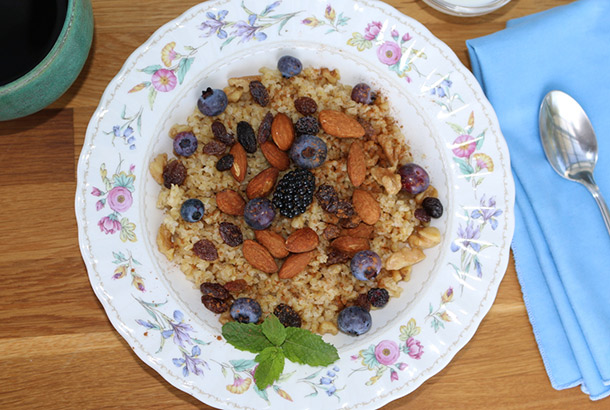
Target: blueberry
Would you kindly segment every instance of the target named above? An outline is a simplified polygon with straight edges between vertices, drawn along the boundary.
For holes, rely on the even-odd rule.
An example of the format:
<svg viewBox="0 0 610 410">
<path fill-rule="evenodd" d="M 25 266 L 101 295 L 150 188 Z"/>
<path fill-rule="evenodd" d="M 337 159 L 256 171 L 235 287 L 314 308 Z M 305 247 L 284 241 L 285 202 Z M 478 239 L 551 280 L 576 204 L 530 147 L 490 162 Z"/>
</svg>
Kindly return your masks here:
<svg viewBox="0 0 610 410">
<path fill-rule="evenodd" d="M 262 310 L 259 304 L 256 300 L 249 298 L 237 298 L 233 303 L 230 309 L 230 313 L 232 318 L 238 322 L 243 323 L 257 323 L 262 315 Z"/>
<path fill-rule="evenodd" d="M 294 57 L 289 55 L 285 55 L 278 60 L 277 67 L 283 77 L 288 78 L 292 77 L 299 74 L 302 70 L 302 64 L 300 60 Z"/>
<path fill-rule="evenodd" d="M 202 113 L 207 116 L 216 116 L 221 114 L 226 108 L 228 104 L 228 100 L 226 95 L 223 90 L 219 89 L 212 89 L 208 87 L 205 91 L 203 91 L 197 102 L 197 106 Z"/>
<path fill-rule="evenodd" d="M 247 224 L 254 230 L 264 230 L 270 226 L 276 214 L 271 201 L 266 198 L 256 198 L 251 200 L 246 204 L 244 212 L 244 218 Z"/>
<path fill-rule="evenodd" d="M 193 133 L 189 132 L 181 132 L 175 136 L 173 143 L 173 148 L 176 155 L 187 157 L 191 156 L 196 150 L 198 145 L 197 139 Z"/>
<path fill-rule="evenodd" d="M 376 277 L 380 271 L 382 266 L 381 258 L 376 252 L 369 250 L 365 250 L 356 253 L 351 260 L 350 266 L 352 275 L 357 279 L 365 281 Z"/>
<path fill-rule="evenodd" d="M 290 157 L 298 167 L 308 169 L 316 168 L 323 164 L 327 155 L 327 145 L 323 140 L 316 136 L 304 134 L 298 137 L 290 149 Z"/>
<path fill-rule="evenodd" d="M 205 212 L 204 205 L 201 200 L 195 198 L 191 198 L 184 201 L 181 207 L 180 214 L 184 221 L 189 222 L 197 222 L 202 219 Z"/>
<path fill-rule="evenodd" d="M 358 306 L 351 306 L 344 309 L 339 313 L 337 321 L 339 329 L 343 332 L 351 335 L 356 336 L 366 333 L 370 328 L 372 324 L 372 319 L 370 313 Z"/>
<path fill-rule="evenodd" d="M 429 185 L 429 175 L 422 167 L 414 163 L 409 163 L 398 168 L 398 172 L 401 177 L 402 190 L 414 195 L 425 191 Z"/>
<path fill-rule="evenodd" d="M 369 104 L 367 105 L 373 104 L 377 96 L 375 92 L 371 90 L 371 88 L 368 84 L 364 83 L 358 83 L 353 87 L 351 95 L 351 99 L 356 102 L 364 104 Z"/>
</svg>

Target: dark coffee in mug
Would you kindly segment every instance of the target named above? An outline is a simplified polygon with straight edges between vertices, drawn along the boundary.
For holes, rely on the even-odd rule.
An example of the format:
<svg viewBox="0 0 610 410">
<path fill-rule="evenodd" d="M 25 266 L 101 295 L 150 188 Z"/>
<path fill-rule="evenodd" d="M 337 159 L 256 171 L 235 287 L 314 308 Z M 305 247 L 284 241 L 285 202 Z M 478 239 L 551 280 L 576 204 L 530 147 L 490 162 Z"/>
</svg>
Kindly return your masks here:
<svg viewBox="0 0 610 410">
<path fill-rule="evenodd" d="M 30 71 L 43 60 L 56 42 L 63 27 L 67 14 L 68 0 L 0 0 L 0 87 L 21 77 Z"/>
</svg>

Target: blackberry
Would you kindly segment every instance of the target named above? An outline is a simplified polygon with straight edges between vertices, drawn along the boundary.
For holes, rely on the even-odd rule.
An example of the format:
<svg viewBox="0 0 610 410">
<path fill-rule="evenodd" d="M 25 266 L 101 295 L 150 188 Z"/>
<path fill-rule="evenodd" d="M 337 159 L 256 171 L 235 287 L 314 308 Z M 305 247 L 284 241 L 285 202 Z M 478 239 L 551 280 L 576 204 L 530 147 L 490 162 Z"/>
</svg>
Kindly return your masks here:
<svg viewBox="0 0 610 410">
<path fill-rule="evenodd" d="M 423 200 L 422 205 L 423 208 L 431 218 L 440 218 L 443 213 L 443 207 L 441 202 L 438 198 L 432 197 L 428 197 Z"/>
<path fill-rule="evenodd" d="M 367 297 L 371 305 L 378 308 L 385 306 L 389 300 L 389 294 L 387 290 L 383 288 L 372 288 L 367 292 Z"/>
<path fill-rule="evenodd" d="M 289 306 L 285 304 L 281 303 L 275 307 L 273 313 L 285 327 L 301 327 L 302 322 L 301 318 L 297 312 Z"/>
<path fill-rule="evenodd" d="M 295 124 L 295 130 L 298 135 L 308 134 L 309 135 L 316 135 L 319 131 L 319 123 L 317 118 L 312 116 L 306 116 L 298 119 Z"/>
<path fill-rule="evenodd" d="M 281 215 L 291 218 L 304 213 L 313 200 L 313 196 L 315 188 L 315 176 L 309 170 L 300 168 L 289 172 L 282 177 L 277 186 L 273 198 L 273 204 L 279 211 Z"/>
</svg>

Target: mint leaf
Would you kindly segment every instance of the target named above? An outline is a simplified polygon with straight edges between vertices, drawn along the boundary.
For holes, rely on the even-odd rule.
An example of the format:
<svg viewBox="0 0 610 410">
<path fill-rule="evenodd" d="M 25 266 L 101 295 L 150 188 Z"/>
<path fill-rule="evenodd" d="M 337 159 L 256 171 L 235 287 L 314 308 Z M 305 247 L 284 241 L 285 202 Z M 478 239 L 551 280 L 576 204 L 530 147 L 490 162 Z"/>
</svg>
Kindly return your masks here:
<svg viewBox="0 0 610 410">
<path fill-rule="evenodd" d="M 284 362 L 285 356 L 280 347 L 273 346 L 266 348 L 256 356 L 255 360 L 259 363 L 254 375 L 256 385 L 259 389 L 264 390 L 274 382 L 279 379 L 284 368 Z"/>
<path fill-rule="evenodd" d="M 330 364 L 339 359 L 337 349 L 332 345 L 323 341 L 322 337 L 312 333 L 306 329 L 291 327 L 286 328 L 286 339 L 282 346 L 285 357 L 294 362 L 314 366 L 325 366 Z"/>
<path fill-rule="evenodd" d="M 269 341 L 276 346 L 281 346 L 284 341 L 286 337 L 286 329 L 275 315 L 271 314 L 264 321 L 261 326 L 262 331 Z"/>
<path fill-rule="evenodd" d="M 273 345 L 264 334 L 260 326 L 252 323 L 246 324 L 235 322 L 228 322 L 222 326 L 222 334 L 228 343 L 240 350 L 248 351 L 254 353 L 260 353 L 266 348 L 273 347 Z"/>
</svg>

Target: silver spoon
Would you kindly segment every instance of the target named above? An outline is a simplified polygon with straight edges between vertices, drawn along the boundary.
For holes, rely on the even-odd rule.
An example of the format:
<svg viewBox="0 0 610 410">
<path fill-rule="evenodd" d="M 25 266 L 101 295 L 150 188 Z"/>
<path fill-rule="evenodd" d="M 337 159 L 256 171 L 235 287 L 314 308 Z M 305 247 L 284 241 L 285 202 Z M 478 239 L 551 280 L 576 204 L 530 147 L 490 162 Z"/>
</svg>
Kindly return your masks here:
<svg viewBox="0 0 610 410">
<path fill-rule="evenodd" d="M 564 178 L 581 183 L 588 189 L 593 196 L 600 209 L 607 229 L 610 234 L 610 212 L 593 177 L 593 172 L 597 161 L 598 153 L 596 136 L 589 119 L 580 105 L 570 96 L 563 92 L 555 90 L 549 92 L 544 98 L 541 105 L 539 115 L 539 125 L 542 144 L 548 160 L 556 172 Z"/>
</svg>

